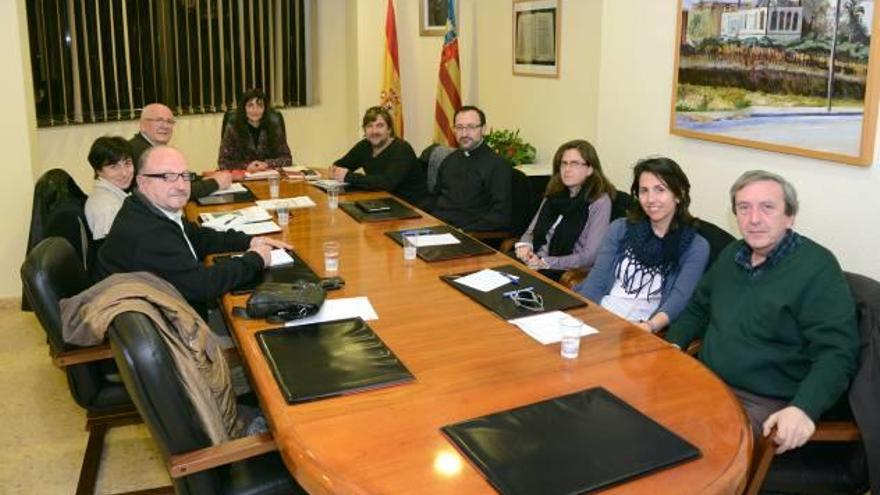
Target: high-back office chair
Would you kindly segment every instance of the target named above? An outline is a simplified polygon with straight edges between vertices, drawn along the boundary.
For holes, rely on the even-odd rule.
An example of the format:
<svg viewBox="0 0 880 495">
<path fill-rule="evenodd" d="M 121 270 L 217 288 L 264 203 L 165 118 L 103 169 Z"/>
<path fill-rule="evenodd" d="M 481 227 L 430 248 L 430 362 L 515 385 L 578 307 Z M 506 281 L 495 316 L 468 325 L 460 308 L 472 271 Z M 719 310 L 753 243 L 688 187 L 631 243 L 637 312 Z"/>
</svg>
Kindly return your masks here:
<svg viewBox="0 0 880 495">
<path fill-rule="evenodd" d="M 512 245 L 525 231 L 538 209 L 540 202 L 540 196 L 533 191 L 527 175 L 520 170 L 514 167 L 511 176 L 511 207 L 509 229 L 501 231 L 487 231 L 469 232 L 470 235 L 497 249 L 504 251 L 508 244 Z"/>
<path fill-rule="evenodd" d="M 446 157 L 450 155 L 455 149 L 451 147 L 444 146 L 434 143 L 424 149 L 419 156 L 419 161 L 424 165 L 426 172 L 428 193 L 433 193 L 436 185 L 437 177 L 440 165 Z"/>
<path fill-rule="evenodd" d="M 305 493 L 290 475 L 277 452 L 274 441 L 269 433 L 241 438 L 213 446 L 203 427 L 197 419 L 195 409 L 182 383 L 179 371 L 170 351 L 150 319 L 141 313 L 125 312 L 116 317 L 109 332 L 109 338 L 113 354 L 125 384 L 168 465 L 175 492 L 180 495 L 201 494 L 251 495 Z"/>
<path fill-rule="evenodd" d="M 696 229 L 699 234 L 707 240 L 710 249 L 709 258 L 705 270 L 710 268 L 721 251 L 736 239 L 730 233 L 714 224 L 703 219 L 697 219 Z"/>
<path fill-rule="evenodd" d="M 87 411 L 86 428 L 89 432 L 89 438 L 83 461 L 77 490 L 77 494 L 93 494 L 102 452 L 104 435 L 110 427 L 138 422 L 139 418 L 122 384 L 108 381 L 104 374 L 113 369 L 109 347 L 78 348 L 64 344 L 62 337 L 62 326 L 59 300 L 77 294 L 88 287 L 88 278 L 80 259 L 67 240 L 59 237 L 50 237 L 38 243 L 27 255 L 21 269 L 21 275 L 24 292 L 33 306 L 34 311 L 47 336 L 50 352 L 56 365 L 64 369 L 72 396 L 77 403 Z"/>
<path fill-rule="evenodd" d="M 880 282 L 858 274 L 845 273 L 856 305 L 861 343 L 860 365 L 846 398 L 839 405 L 848 405 L 851 412 L 839 407 L 832 408 L 816 425 L 816 430 L 809 444 L 775 457 L 773 440 L 762 438 L 753 461 L 752 473 L 746 493 L 756 494 L 763 490 L 776 493 L 819 494 L 864 494 L 870 485 L 871 493 L 880 493 L 880 379 Z"/>
<path fill-rule="evenodd" d="M 61 169 L 52 169 L 43 174 L 35 184 L 32 209 L 32 216 L 26 253 L 46 237 L 57 236 L 65 238 L 74 248 L 83 265 L 88 270 L 94 257 L 91 247 L 91 233 L 85 218 L 84 207 L 87 197 L 68 173 Z M 29 302 L 23 293 L 22 298 L 22 310 L 30 310 Z"/>
<path fill-rule="evenodd" d="M 262 119 L 268 119 L 267 124 L 273 125 L 277 123 L 286 136 L 286 128 L 283 116 L 280 112 L 270 108 L 266 108 Z M 230 109 L 224 113 L 221 125 L 220 136 L 222 142 L 227 127 L 233 118 L 242 108 Z"/>
</svg>

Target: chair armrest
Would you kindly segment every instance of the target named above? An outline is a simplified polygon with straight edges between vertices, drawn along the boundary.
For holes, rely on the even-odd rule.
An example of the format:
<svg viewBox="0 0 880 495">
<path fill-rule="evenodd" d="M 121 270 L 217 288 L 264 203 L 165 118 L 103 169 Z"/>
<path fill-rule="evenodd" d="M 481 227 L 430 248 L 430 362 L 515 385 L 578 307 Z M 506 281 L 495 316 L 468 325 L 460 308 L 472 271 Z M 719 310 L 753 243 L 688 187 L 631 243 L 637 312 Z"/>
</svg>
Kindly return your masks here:
<svg viewBox="0 0 880 495">
<path fill-rule="evenodd" d="M 239 461 L 277 450 L 277 446 L 270 432 L 240 438 L 209 447 L 181 454 L 171 456 L 168 462 L 168 470 L 172 479 L 190 475 L 227 464 Z"/>
<path fill-rule="evenodd" d="M 698 339 L 693 341 L 689 344 L 685 350 L 687 354 L 693 357 L 696 357 L 702 345 L 702 339 Z"/>
<path fill-rule="evenodd" d="M 56 354 L 52 357 L 54 365 L 60 368 L 80 364 L 87 363 L 109 359 L 114 359 L 109 344 L 105 343 L 97 346 L 63 351 Z"/>
<path fill-rule="evenodd" d="M 569 270 L 564 272 L 560 278 L 560 284 L 572 289 L 579 284 L 585 279 L 589 272 L 586 270 L 577 269 L 573 270 Z"/>
<path fill-rule="evenodd" d="M 860 431 L 855 423 L 850 421 L 819 421 L 816 426 L 816 429 L 809 441 L 836 442 L 850 442 L 859 440 L 861 437 Z"/>
<path fill-rule="evenodd" d="M 502 253 L 505 254 L 512 251 L 518 239 L 512 237 L 508 237 L 502 241 L 498 250 Z"/>
</svg>

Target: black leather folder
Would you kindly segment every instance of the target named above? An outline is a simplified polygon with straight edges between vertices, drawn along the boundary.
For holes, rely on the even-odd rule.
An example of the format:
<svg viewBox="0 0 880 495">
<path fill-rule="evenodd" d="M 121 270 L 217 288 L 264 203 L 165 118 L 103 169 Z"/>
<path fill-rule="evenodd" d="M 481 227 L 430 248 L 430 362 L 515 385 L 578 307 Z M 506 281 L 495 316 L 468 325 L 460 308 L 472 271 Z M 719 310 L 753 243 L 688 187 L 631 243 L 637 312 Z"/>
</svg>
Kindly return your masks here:
<svg viewBox="0 0 880 495">
<path fill-rule="evenodd" d="M 603 388 L 597 387 L 443 427 L 441 430 L 480 471 L 500 493 L 515 495 L 536 494 L 547 495 L 584 493 L 602 489 L 701 456 L 700 450 Z"/>
<path fill-rule="evenodd" d="M 377 211 L 369 212 L 357 205 L 356 202 L 341 202 L 338 207 L 343 210 L 358 222 L 374 222 L 403 219 L 420 218 L 420 214 L 411 208 L 390 197 L 376 198 L 368 201 L 374 205 L 374 208 L 381 204 L 389 207 L 382 211 Z"/>
<path fill-rule="evenodd" d="M 202 206 L 217 205 L 239 203 L 248 202 L 252 202 L 256 200 L 255 196 L 246 184 L 242 186 L 247 190 L 243 192 L 234 192 L 225 194 L 204 196 L 196 199 L 197 203 Z"/>
<path fill-rule="evenodd" d="M 403 236 L 410 232 L 415 232 L 421 235 L 429 235 L 450 233 L 458 239 L 461 243 L 447 245 L 423 247 L 418 248 L 417 253 L 418 257 L 427 262 L 440 261 L 481 255 L 494 254 L 494 250 L 463 232 L 448 225 L 438 225 L 434 226 L 395 231 L 384 232 L 389 237 L 399 245 L 403 245 Z"/>
<path fill-rule="evenodd" d="M 258 273 L 254 279 L 244 286 L 236 287 L 234 292 L 238 293 L 252 291 L 259 283 L 268 282 L 292 283 L 298 280 L 302 280 L 310 282 L 319 282 L 320 278 L 303 259 L 296 254 L 293 250 L 287 250 L 288 254 L 294 259 L 293 263 L 268 268 Z M 214 257 L 214 263 L 220 263 L 226 262 L 232 255 L 219 255 Z"/>
<path fill-rule="evenodd" d="M 255 335 L 268 362 L 282 393 L 289 404 L 293 404 L 385 387 L 413 380 L 413 376 L 404 365 L 361 318 L 348 319 L 261 331 Z"/>
<path fill-rule="evenodd" d="M 561 289 L 542 280 L 528 271 L 512 264 L 500 265 L 490 269 L 518 277 L 516 283 L 507 284 L 488 292 L 483 292 L 456 282 L 458 278 L 474 273 L 475 271 L 439 276 L 442 280 L 493 312 L 505 320 L 513 319 L 538 314 L 550 311 L 561 311 L 577 307 L 587 306 L 586 302 Z M 535 294 L 539 294 L 543 299 L 543 311 L 534 311 L 516 306 L 512 298 L 505 295 L 513 291 L 523 289 L 531 286 Z"/>
</svg>

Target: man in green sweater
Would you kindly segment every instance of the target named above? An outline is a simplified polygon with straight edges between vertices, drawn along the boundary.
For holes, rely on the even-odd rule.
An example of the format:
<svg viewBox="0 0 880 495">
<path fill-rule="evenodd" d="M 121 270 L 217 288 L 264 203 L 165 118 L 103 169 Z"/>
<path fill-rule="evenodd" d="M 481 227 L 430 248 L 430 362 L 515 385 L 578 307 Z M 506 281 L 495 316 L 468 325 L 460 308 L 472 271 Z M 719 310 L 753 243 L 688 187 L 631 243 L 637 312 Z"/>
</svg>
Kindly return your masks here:
<svg viewBox="0 0 880 495">
<path fill-rule="evenodd" d="M 749 418 L 755 436 L 767 436 L 775 426 L 777 453 L 799 447 L 809 439 L 815 430 L 815 421 L 840 398 L 847 389 L 856 368 L 859 344 L 854 303 L 841 269 L 834 256 L 825 248 L 791 230 L 798 206 L 795 188 L 782 177 L 765 171 L 751 171 L 743 174 L 730 189 L 732 207 L 743 239 L 728 246 L 701 280 L 684 312 L 670 329 L 666 339 L 683 349 L 694 339 L 704 338 L 698 358 L 728 384 L 741 402 Z"/>
</svg>

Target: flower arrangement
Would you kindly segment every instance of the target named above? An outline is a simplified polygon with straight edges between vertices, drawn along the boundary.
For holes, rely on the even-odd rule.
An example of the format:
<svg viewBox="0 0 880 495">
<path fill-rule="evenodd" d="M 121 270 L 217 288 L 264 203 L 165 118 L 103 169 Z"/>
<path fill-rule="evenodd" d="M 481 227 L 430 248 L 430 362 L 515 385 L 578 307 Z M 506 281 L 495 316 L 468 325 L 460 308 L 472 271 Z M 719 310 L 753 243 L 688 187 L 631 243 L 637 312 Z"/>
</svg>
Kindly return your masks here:
<svg viewBox="0 0 880 495">
<path fill-rule="evenodd" d="M 536 156 L 536 148 L 519 136 L 519 129 L 512 131 L 504 129 L 499 130 L 491 129 L 489 133 L 485 135 L 485 141 L 495 152 L 512 162 L 514 166 L 524 164 L 533 163 Z"/>
</svg>

